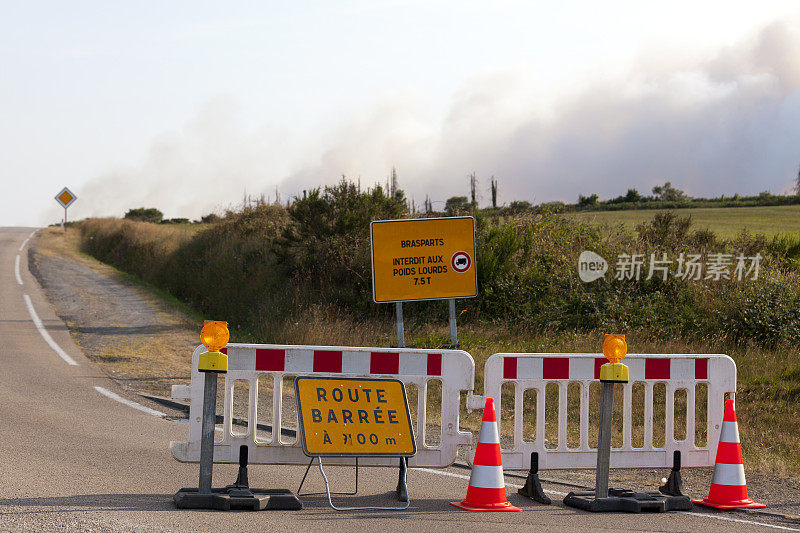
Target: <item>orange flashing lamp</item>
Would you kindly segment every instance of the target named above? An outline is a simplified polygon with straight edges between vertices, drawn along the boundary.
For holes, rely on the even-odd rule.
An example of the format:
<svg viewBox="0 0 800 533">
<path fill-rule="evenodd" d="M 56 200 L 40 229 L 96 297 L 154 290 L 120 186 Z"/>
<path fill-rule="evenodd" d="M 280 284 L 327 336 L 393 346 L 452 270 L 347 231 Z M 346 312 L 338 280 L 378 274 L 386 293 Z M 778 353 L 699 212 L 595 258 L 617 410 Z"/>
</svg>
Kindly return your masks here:
<svg viewBox="0 0 800 533">
<path fill-rule="evenodd" d="M 207 372 L 226 373 L 228 369 L 228 356 L 219 351 L 229 342 L 229 333 L 226 321 L 205 321 L 200 334 L 201 342 L 209 351 L 204 353 L 199 356 L 198 365 L 198 370 L 202 372 Z"/>
<path fill-rule="evenodd" d="M 618 382 L 625 383 L 629 381 L 629 368 L 621 362 L 627 354 L 627 344 L 625 339 L 625 335 L 610 334 L 606 334 L 604 338 L 603 347 L 603 354 L 609 362 L 601 366 L 600 373 L 600 380 L 604 382 Z"/>
</svg>

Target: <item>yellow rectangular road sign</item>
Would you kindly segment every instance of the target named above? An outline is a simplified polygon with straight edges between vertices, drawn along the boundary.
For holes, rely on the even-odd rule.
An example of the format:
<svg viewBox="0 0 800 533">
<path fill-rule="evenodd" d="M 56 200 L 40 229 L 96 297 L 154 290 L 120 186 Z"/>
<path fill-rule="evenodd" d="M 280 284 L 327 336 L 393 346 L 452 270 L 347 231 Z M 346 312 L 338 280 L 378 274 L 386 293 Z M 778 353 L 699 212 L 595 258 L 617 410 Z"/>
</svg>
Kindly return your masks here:
<svg viewBox="0 0 800 533">
<path fill-rule="evenodd" d="M 295 383 L 303 451 L 307 456 L 369 456 L 410 457 L 416 453 L 416 449 L 404 387 L 401 381 L 392 379 L 322 378 L 300 376 L 296 378 Z"/>
<path fill-rule="evenodd" d="M 477 296 L 477 284 L 474 227 L 473 217 L 451 217 L 447 218 L 413 219 L 382 221 L 372 221 L 371 226 L 373 296 L 374 302 L 390 302 L 471 297 Z"/>
</svg>

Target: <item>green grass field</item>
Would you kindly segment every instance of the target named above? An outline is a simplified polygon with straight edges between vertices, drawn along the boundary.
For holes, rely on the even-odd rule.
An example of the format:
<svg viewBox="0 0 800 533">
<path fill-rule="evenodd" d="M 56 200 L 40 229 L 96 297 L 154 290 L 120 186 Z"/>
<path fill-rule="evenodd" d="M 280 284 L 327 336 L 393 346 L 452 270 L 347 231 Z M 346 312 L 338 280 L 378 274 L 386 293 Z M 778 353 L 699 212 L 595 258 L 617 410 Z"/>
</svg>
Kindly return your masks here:
<svg viewBox="0 0 800 533">
<path fill-rule="evenodd" d="M 800 233 L 800 206 L 718 208 L 677 209 L 673 211 L 680 216 L 691 215 L 694 229 L 710 229 L 723 238 L 733 238 L 745 228 L 752 233 L 764 234 L 769 237 L 779 234 Z M 621 211 L 611 211 L 568 213 L 565 216 L 602 225 L 614 226 L 621 225 L 632 232 L 636 224 L 652 220 L 656 213 L 664 212 L 660 210 L 623 210 Z"/>
</svg>

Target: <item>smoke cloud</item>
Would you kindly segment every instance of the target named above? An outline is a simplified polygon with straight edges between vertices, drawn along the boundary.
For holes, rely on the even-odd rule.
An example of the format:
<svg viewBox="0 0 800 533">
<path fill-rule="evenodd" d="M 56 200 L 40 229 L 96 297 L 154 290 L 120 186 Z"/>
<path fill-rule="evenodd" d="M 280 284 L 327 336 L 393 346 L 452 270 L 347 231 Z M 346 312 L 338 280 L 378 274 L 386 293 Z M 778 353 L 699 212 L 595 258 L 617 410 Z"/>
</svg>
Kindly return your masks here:
<svg viewBox="0 0 800 533">
<path fill-rule="evenodd" d="M 800 162 L 800 25 L 783 20 L 765 27 L 755 35 L 704 58 L 661 61 L 645 55 L 622 77 L 585 84 L 562 95 L 540 98 L 527 74 L 514 72 L 472 79 L 453 97 L 443 117 L 433 117 L 423 95 L 412 95 L 381 102 L 326 129 L 312 144 L 293 146 L 285 131 L 248 131 L 238 118 L 241 112 L 233 101 L 221 99 L 209 103 L 179 134 L 157 138 L 140 168 L 113 170 L 85 185 L 82 199 L 103 207 L 91 215 L 121 215 L 126 209 L 143 205 L 161 208 L 168 216 L 196 217 L 240 203 L 243 192 L 275 198 L 276 186 L 284 199 L 309 188 L 332 183 L 345 175 L 366 185 L 384 183 L 393 165 L 397 168 L 401 187 L 420 205 L 426 194 L 436 202 L 469 192 L 468 173 L 477 172 L 482 189 L 488 189 L 491 174 L 499 180 L 501 202 L 520 200 L 539 202 L 555 200 L 576 201 L 578 194 L 598 193 L 602 198 L 618 196 L 631 187 L 648 194 L 653 186 L 668 180 L 694 197 L 757 193 L 766 189 L 776 193 L 789 192 Z M 489 191 L 482 191 L 483 203 L 488 203 Z"/>
</svg>

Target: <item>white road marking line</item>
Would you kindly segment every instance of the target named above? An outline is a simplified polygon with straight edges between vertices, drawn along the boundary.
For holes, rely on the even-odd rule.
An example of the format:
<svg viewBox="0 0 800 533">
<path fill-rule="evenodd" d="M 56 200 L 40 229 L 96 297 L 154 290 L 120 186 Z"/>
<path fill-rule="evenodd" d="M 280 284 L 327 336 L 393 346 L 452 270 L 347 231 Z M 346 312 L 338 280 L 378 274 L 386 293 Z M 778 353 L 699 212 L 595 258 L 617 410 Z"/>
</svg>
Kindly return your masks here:
<svg viewBox="0 0 800 533">
<path fill-rule="evenodd" d="M 39 317 L 36 313 L 29 296 L 25 293 L 24 297 L 28 311 L 34 324 L 42 337 L 53 350 L 68 364 L 74 366 L 78 366 L 78 363 L 65 352 L 51 337 L 44 327 Z"/>
<path fill-rule="evenodd" d="M 20 257 L 21 256 L 17 255 L 15 261 L 15 265 L 14 269 L 16 280 L 19 285 L 23 285 L 23 283 L 20 274 Z"/>
<path fill-rule="evenodd" d="M 466 480 L 470 480 L 470 476 L 461 474 L 438 470 L 426 468 L 418 467 L 412 467 L 411 470 L 416 470 L 444 476 L 457 478 Z M 558 496 L 565 496 L 568 494 L 563 492 L 551 490 L 544 491 Z M 509 483 L 505 483 L 507 487 L 518 489 L 523 488 L 523 486 Z"/>
<path fill-rule="evenodd" d="M 756 525 L 775 529 L 791 531 L 800 531 L 800 529 L 741 519 L 727 517 L 714 514 L 708 514 L 685 511 L 676 511 L 677 513 L 706 518 L 752 525 Z M 417 467 L 413 467 L 410 469 L 448 477 L 452 477 L 460 479 L 469 480 L 470 476 L 451 472 L 427 468 Z M 568 494 L 563 492 L 550 490 L 545 490 L 545 492 L 559 496 L 565 496 Z M 506 483 L 507 487 L 519 489 L 521 485 Z"/>
<path fill-rule="evenodd" d="M 18 249 L 18 251 L 22 251 L 25 246 L 28 242 L 34 235 L 40 229 L 34 229 L 29 235 L 23 242 Z"/>
<path fill-rule="evenodd" d="M 98 392 L 103 395 L 118 402 L 148 414 L 161 418 L 166 417 L 165 413 L 155 410 L 122 397 L 117 394 L 102 387 L 94 386 L 93 388 Z"/>
<path fill-rule="evenodd" d="M 686 511 L 677 511 L 678 513 L 688 515 L 708 518 L 739 523 L 756 525 L 769 528 L 791 531 L 800 531 L 800 529 L 793 528 L 785 526 L 769 524 L 765 523 L 746 520 L 722 516 L 715 514 L 698 513 Z"/>
</svg>

